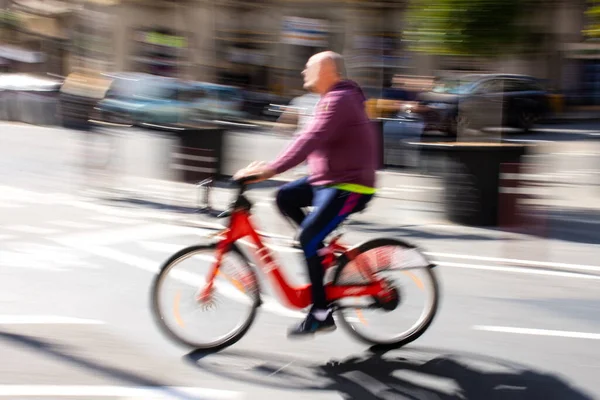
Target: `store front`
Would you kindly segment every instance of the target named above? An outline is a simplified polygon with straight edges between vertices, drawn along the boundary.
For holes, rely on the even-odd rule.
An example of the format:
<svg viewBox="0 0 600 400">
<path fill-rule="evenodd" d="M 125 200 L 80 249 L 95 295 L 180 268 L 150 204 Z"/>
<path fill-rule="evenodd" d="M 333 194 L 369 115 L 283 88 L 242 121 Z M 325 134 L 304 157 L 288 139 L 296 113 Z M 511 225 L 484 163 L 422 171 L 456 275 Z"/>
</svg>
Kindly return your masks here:
<svg viewBox="0 0 600 400">
<path fill-rule="evenodd" d="M 114 65 L 114 57 L 113 46 L 114 38 L 115 20 L 112 10 L 109 6 L 97 5 L 86 3 L 85 7 L 81 7 L 74 15 L 73 27 L 71 33 L 71 71 L 78 69 L 84 69 L 104 72 L 111 71 Z"/>
<path fill-rule="evenodd" d="M 134 45 L 132 53 L 132 58 L 134 70 L 156 75 L 172 77 L 177 77 L 181 75 L 187 64 L 188 41 L 184 33 L 167 28 L 159 27 L 154 27 L 150 28 L 133 28 L 132 37 Z"/>
<path fill-rule="evenodd" d="M 566 88 L 567 100 L 571 104 L 579 106 L 600 106 L 600 43 L 591 42 L 587 43 L 574 43 L 566 45 L 564 53 L 565 61 L 563 84 Z"/>
<path fill-rule="evenodd" d="M 274 57 L 275 32 L 261 31 L 251 31 L 232 29 L 224 29 L 217 32 L 216 56 L 219 68 L 217 74 L 219 83 L 241 87 L 246 89 L 263 91 L 269 89 L 270 79 Z"/>
<path fill-rule="evenodd" d="M 287 15 L 283 17 L 281 21 L 280 41 L 282 52 L 282 56 L 279 62 L 280 69 L 278 76 L 279 83 L 282 87 L 282 92 L 293 95 L 297 95 L 301 93 L 303 89 L 303 78 L 301 74 L 305 67 L 306 63 L 310 57 L 319 52 L 326 50 L 336 50 L 332 39 L 331 30 L 332 20 L 321 18 L 307 18 Z"/>
<path fill-rule="evenodd" d="M 400 55 L 400 44 L 399 35 L 393 32 L 361 32 L 353 36 L 353 51 L 347 62 L 348 68 L 353 79 L 365 86 L 371 88 L 387 88 L 391 86 L 395 75 L 404 72 L 408 66 L 410 59 L 407 55 Z"/>
<path fill-rule="evenodd" d="M 39 9 L 20 7 L 4 10 L 2 20 L 2 31 L 0 57 L 3 61 L 5 71 L 40 73 L 50 73 L 58 75 L 65 74 L 67 67 L 68 42 L 67 27 L 68 19 L 70 14 L 67 8 L 56 6 L 52 9 Z"/>
</svg>

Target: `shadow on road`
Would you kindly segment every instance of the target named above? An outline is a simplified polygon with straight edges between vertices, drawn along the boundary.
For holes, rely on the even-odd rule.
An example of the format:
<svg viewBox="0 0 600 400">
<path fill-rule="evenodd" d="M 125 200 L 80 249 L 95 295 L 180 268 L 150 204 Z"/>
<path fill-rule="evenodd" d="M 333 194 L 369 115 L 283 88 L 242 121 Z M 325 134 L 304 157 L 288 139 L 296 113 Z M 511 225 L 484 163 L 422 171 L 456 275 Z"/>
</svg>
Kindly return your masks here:
<svg viewBox="0 0 600 400">
<path fill-rule="evenodd" d="M 59 343 L 50 341 L 36 337 L 8 332 L 4 331 L 0 331 L 0 340 L 12 343 L 19 346 L 42 353 L 63 362 L 71 364 L 78 368 L 87 370 L 95 374 L 110 378 L 133 385 L 151 387 L 164 391 L 166 395 L 179 399 L 194 400 L 199 398 L 185 394 L 174 388 L 168 387 L 166 383 L 142 376 L 123 369 L 104 364 L 76 354 L 82 350 Z"/>
<path fill-rule="evenodd" d="M 230 351 L 214 354 L 192 352 L 185 357 L 199 368 L 222 377 L 281 389 L 296 390 L 330 391 L 338 393 L 346 400 L 392 399 L 431 400 L 471 399 L 499 400 L 503 399 L 520 400 L 591 400 L 591 397 L 572 387 L 568 383 L 556 376 L 536 371 L 498 359 L 469 354 L 440 355 L 438 350 L 407 348 L 392 356 L 384 351 L 372 351 L 340 361 L 333 360 L 323 365 L 300 359 L 264 352 Z"/>
<path fill-rule="evenodd" d="M 176 212 L 184 214 L 191 214 L 195 213 L 199 210 L 195 207 L 180 206 L 167 203 L 168 202 L 149 200 L 130 197 L 122 197 L 118 198 L 108 198 L 102 199 L 112 205 L 117 206 L 148 208 L 158 211 L 163 211 Z"/>
<path fill-rule="evenodd" d="M 447 233 L 436 230 L 426 225 L 402 225 L 394 226 L 387 224 L 374 223 L 365 221 L 351 220 L 346 224 L 357 232 L 374 233 L 381 235 L 400 238 L 428 239 L 449 240 L 484 241 L 498 240 L 502 231 L 489 229 L 490 235 L 483 234 L 455 233 Z M 517 240 L 506 236 L 501 240 Z"/>
<path fill-rule="evenodd" d="M 600 210 L 580 209 L 551 209 L 546 211 L 548 219 L 548 227 L 546 231 L 546 238 L 555 239 L 572 242 L 588 244 L 600 244 L 600 237 L 597 230 L 600 226 Z"/>
</svg>

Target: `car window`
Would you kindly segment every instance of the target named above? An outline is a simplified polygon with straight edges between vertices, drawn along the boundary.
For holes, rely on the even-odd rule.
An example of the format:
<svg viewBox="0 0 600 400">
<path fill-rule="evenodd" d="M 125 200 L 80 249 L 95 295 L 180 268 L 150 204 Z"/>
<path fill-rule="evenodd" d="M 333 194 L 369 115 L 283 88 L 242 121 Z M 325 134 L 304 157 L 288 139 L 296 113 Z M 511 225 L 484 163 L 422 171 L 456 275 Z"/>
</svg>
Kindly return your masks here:
<svg viewBox="0 0 600 400">
<path fill-rule="evenodd" d="M 106 98 L 130 98 L 134 97 L 136 93 L 143 85 L 144 80 L 140 79 L 126 79 L 118 78 L 113 81 L 109 90 L 106 95 Z"/>
<path fill-rule="evenodd" d="M 227 102 L 232 101 L 237 101 L 241 100 L 241 95 L 237 90 L 233 89 L 220 89 L 219 92 L 219 100 Z"/>
<path fill-rule="evenodd" d="M 544 90 L 541 84 L 535 80 L 529 79 L 512 79 L 506 80 L 505 87 L 505 92 L 513 92 L 534 91 L 542 91 Z"/>
<path fill-rule="evenodd" d="M 180 95 L 178 100 L 184 102 L 196 102 L 201 100 L 206 97 L 206 93 L 203 90 L 195 88 L 196 89 L 189 89 L 180 91 Z"/>
<path fill-rule="evenodd" d="M 507 92 L 519 92 L 526 91 L 528 90 L 526 84 L 526 82 L 522 80 L 512 79 L 508 79 L 504 81 L 504 91 Z"/>
<path fill-rule="evenodd" d="M 484 94 L 503 93 L 503 86 L 504 86 L 502 81 L 498 79 L 494 79 L 483 82 L 475 87 L 473 91 L 477 94 Z"/>
<path fill-rule="evenodd" d="M 150 99 L 173 100 L 178 100 L 180 96 L 180 92 L 177 88 L 159 84 L 156 87 L 148 88 L 147 91 L 143 92 L 142 96 Z"/>
<path fill-rule="evenodd" d="M 465 94 L 470 92 L 477 86 L 477 82 L 481 77 L 474 75 L 476 76 L 464 76 L 457 78 L 445 78 L 437 79 L 431 92 L 437 93 L 458 94 Z"/>
<path fill-rule="evenodd" d="M 523 81 L 523 90 L 530 91 L 543 91 L 545 90 L 543 86 L 540 82 L 533 80 L 526 80 L 528 81 Z"/>
</svg>

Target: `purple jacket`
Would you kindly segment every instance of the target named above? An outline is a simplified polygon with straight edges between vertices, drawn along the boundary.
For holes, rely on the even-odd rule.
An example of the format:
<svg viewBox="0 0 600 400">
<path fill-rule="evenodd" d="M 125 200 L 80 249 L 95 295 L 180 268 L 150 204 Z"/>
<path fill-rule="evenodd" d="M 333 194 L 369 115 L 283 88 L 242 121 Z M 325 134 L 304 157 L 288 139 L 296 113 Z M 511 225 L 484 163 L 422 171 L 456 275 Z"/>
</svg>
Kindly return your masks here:
<svg viewBox="0 0 600 400">
<path fill-rule="evenodd" d="M 314 185 L 326 185 L 348 183 L 374 187 L 377 163 L 376 133 L 366 113 L 364 103 L 366 98 L 358 85 L 352 81 L 346 80 L 338 83 L 327 93 L 323 96 L 317 105 L 314 119 L 297 138 L 270 166 L 279 174 L 288 170 L 307 160 L 310 173 L 309 182 Z"/>
</svg>

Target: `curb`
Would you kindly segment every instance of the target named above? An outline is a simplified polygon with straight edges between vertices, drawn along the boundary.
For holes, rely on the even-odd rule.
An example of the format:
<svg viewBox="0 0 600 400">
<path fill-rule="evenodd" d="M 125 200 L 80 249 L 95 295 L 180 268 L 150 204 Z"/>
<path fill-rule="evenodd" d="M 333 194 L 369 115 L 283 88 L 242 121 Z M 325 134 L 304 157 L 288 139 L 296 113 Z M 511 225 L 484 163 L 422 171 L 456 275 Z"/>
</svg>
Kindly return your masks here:
<svg viewBox="0 0 600 400">
<path fill-rule="evenodd" d="M 547 125 L 560 124 L 578 122 L 589 122 L 591 123 L 596 122 L 600 122 L 600 115 L 598 116 L 594 116 L 572 117 L 558 117 L 540 120 L 539 123 L 540 125 L 549 124 Z"/>
</svg>

